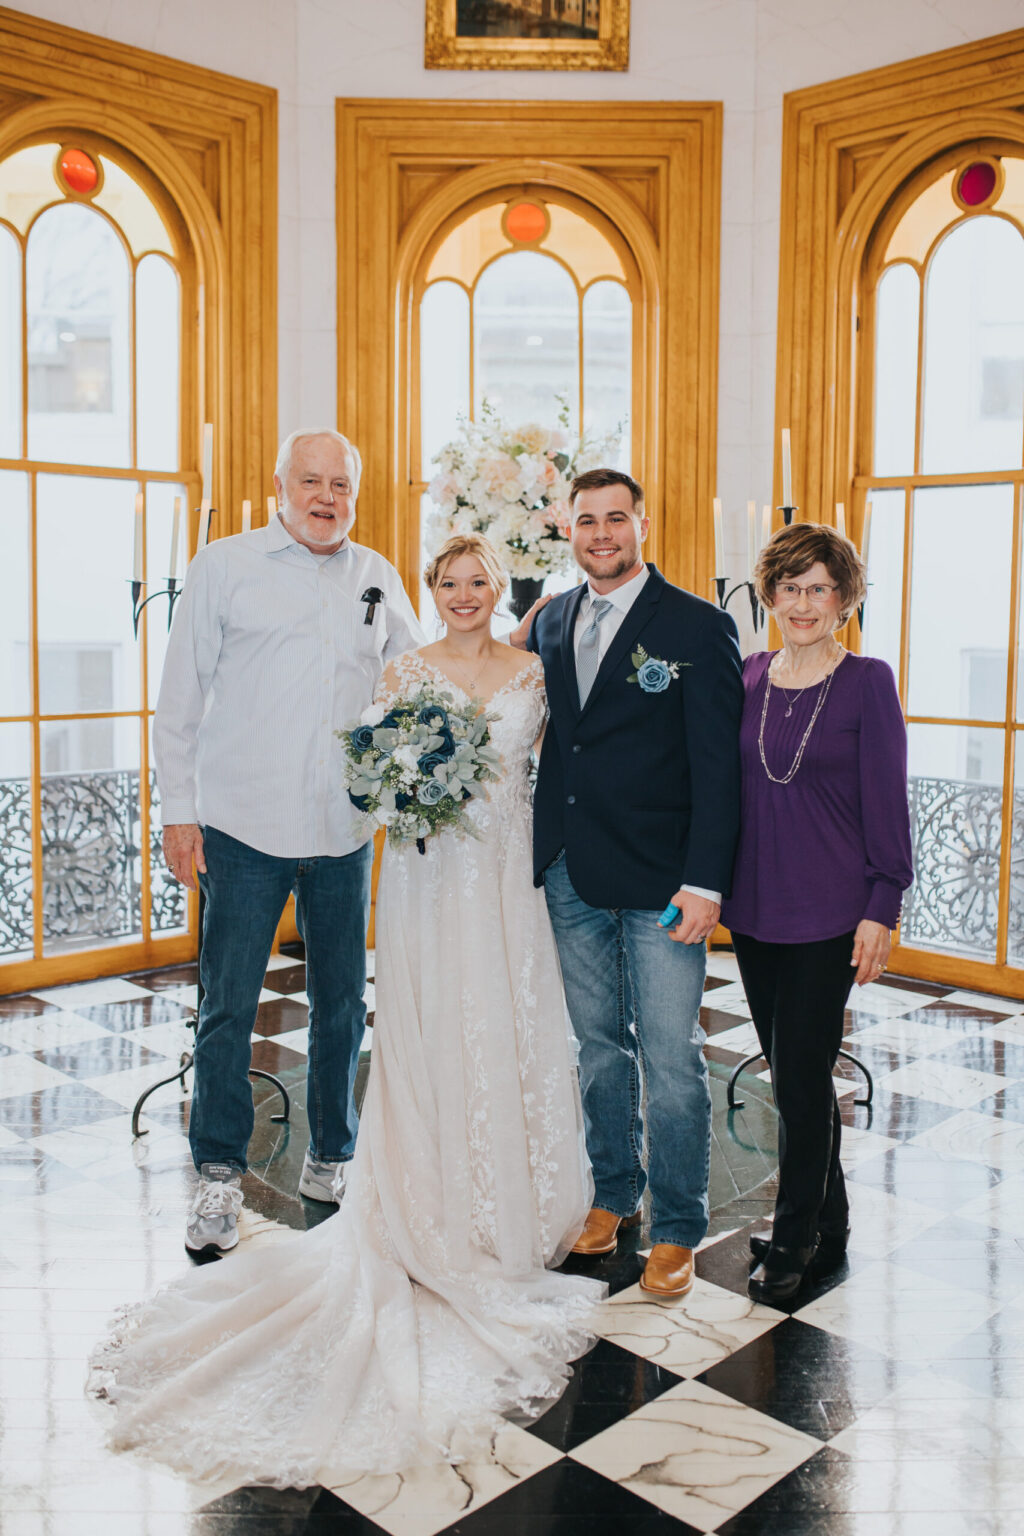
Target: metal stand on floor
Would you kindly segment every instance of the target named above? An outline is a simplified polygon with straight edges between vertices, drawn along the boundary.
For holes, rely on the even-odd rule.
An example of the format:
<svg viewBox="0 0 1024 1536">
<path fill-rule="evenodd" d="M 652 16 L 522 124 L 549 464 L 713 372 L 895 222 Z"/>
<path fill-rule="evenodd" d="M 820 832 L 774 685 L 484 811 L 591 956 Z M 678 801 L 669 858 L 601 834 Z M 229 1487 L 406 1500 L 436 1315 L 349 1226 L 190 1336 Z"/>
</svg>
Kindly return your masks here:
<svg viewBox="0 0 1024 1536">
<path fill-rule="evenodd" d="M 727 1105 L 730 1110 L 744 1107 L 745 1101 L 735 1099 L 735 1086 L 741 1074 L 755 1062 L 764 1058 L 761 1052 L 750 1055 L 742 1060 L 733 1070 L 728 1081 L 727 1090 Z M 866 1097 L 854 1099 L 856 1105 L 870 1106 L 873 1098 L 873 1079 L 868 1067 L 850 1052 L 840 1049 L 839 1055 L 852 1063 L 864 1076 L 867 1086 Z"/>
<path fill-rule="evenodd" d="M 184 1051 L 181 1055 L 178 1071 L 148 1087 L 137 1100 L 132 1113 L 132 1133 L 135 1139 L 149 1133 L 139 1125 L 142 1108 L 147 1099 L 159 1088 L 180 1080 L 184 1091 L 186 1074 L 194 1063 L 194 1051 Z M 270 1117 L 274 1123 L 288 1123 L 290 1116 L 290 1097 L 284 1085 L 275 1075 L 260 1069 L 249 1068 L 249 1076 L 271 1082 L 280 1094 L 283 1102 L 283 1112 Z M 205 921 L 205 897 L 200 887 L 198 906 L 198 942 L 197 953 L 201 956 Z M 191 1020 L 189 1026 L 195 1032 L 198 1026 L 198 1010 L 205 995 L 197 963 L 197 1013 L 195 1019 Z"/>
</svg>

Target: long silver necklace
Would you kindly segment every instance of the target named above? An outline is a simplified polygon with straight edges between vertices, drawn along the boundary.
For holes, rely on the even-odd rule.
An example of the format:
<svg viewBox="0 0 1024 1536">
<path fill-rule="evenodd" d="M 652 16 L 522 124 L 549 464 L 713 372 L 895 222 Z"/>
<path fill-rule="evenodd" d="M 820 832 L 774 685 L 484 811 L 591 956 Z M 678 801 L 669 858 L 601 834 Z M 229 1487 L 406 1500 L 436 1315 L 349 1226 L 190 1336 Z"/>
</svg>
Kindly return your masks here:
<svg viewBox="0 0 1024 1536">
<path fill-rule="evenodd" d="M 792 781 L 801 765 L 806 747 L 818 717 L 828 696 L 832 680 L 845 653 L 841 646 L 834 663 L 822 683 L 812 715 L 788 772 L 782 777 L 775 776 L 767 765 L 764 741 L 764 731 L 772 685 L 770 669 L 766 672 L 766 687 L 761 716 L 758 741 L 760 757 L 765 773 L 771 782 L 784 785 Z M 784 698 L 788 698 L 781 685 L 777 685 Z M 792 706 L 791 702 L 785 717 L 791 714 Z"/>
</svg>

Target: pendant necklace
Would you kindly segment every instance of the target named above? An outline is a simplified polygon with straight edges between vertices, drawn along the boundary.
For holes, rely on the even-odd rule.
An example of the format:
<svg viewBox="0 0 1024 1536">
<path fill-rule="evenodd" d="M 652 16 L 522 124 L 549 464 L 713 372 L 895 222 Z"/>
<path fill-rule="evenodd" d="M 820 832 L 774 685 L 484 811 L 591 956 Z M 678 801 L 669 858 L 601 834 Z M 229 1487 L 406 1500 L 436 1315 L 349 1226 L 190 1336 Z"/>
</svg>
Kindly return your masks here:
<svg viewBox="0 0 1024 1536">
<path fill-rule="evenodd" d="M 839 645 L 832 664 L 819 689 L 818 697 L 808 725 L 800 742 L 789 770 L 781 777 L 774 775 L 768 766 L 765 751 L 764 734 L 772 683 L 770 668 L 766 673 L 766 686 L 761 716 L 758 740 L 760 759 L 765 772 L 771 782 L 782 785 L 790 783 L 801 765 L 806 747 L 819 715 L 828 696 L 833 678 L 845 653 L 843 647 Z M 785 690 L 776 684 L 789 706 L 784 713 L 787 719 L 791 714 L 794 701 L 789 701 Z"/>
<path fill-rule="evenodd" d="M 462 677 L 469 680 L 463 687 L 470 697 L 475 698 L 479 681 L 490 662 L 491 658 L 489 654 L 475 673 L 470 677 L 464 667 L 451 656 L 450 660 Z"/>
</svg>

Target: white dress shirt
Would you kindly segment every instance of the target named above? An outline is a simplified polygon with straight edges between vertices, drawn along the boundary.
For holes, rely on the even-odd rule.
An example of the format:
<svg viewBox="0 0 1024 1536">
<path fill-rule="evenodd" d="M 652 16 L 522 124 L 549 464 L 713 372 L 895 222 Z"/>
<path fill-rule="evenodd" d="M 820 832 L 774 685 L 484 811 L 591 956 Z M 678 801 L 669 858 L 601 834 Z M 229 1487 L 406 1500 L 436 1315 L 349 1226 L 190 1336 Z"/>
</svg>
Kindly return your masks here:
<svg viewBox="0 0 1024 1536">
<path fill-rule="evenodd" d="M 602 598 L 612 603 L 612 608 L 605 612 L 599 626 L 598 665 L 603 660 L 612 640 L 648 579 L 650 570 L 643 564 L 640 571 L 628 581 L 608 592 L 598 593 L 589 582 L 578 613 L 574 631 L 574 650 L 578 664 L 580 639 L 590 620 L 592 603 Z M 680 889 L 693 893 L 717 904 L 721 904 L 721 892 L 683 884 Z"/>
<path fill-rule="evenodd" d="M 265 528 L 215 541 L 192 560 L 172 626 L 153 727 L 153 747 L 164 825 L 195 822 L 212 826 L 264 853 L 287 858 L 348 855 L 366 841 L 343 783 L 343 754 L 335 733 L 367 708 L 386 662 L 424 643 L 424 636 L 395 567 L 376 552 L 346 540 L 333 555 L 317 557 L 294 539 L 278 516 Z M 385 593 L 369 625 L 362 594 L 371 586 Z"/>
</svg>

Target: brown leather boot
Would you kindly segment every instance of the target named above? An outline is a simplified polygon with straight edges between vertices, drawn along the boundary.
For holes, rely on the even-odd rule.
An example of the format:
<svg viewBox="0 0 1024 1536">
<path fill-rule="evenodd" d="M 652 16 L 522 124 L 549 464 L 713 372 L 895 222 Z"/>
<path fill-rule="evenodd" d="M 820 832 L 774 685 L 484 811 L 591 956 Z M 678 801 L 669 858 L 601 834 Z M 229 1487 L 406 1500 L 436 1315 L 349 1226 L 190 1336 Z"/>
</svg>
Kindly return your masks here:
<svg viewBox="0 0 1024 1536">
<path fill-rule="evenodd" d="M 612 1253 L 617 1245 L 617 1235 L 620 1227 L 624 1229 L 635 1228 L 642 1220 L 642 1211 L 638 1211 L 629 1217 L 621 1218 L 608 1211 L 595 1207 L 589 1213 L 581 1233 L 571 1251 L 576 1255 L 595 1256 Z"/>
<path fill-rule="evenodd" d="M 691 1291 L 694 1283 L 694 1267 L 693 1250 L 678 1245 L 663 1243 L 653 1245 L 640 1281 L 641 1289 L 659 1297 L 676 1298 L 684 1296 Z"/>
</svg>

